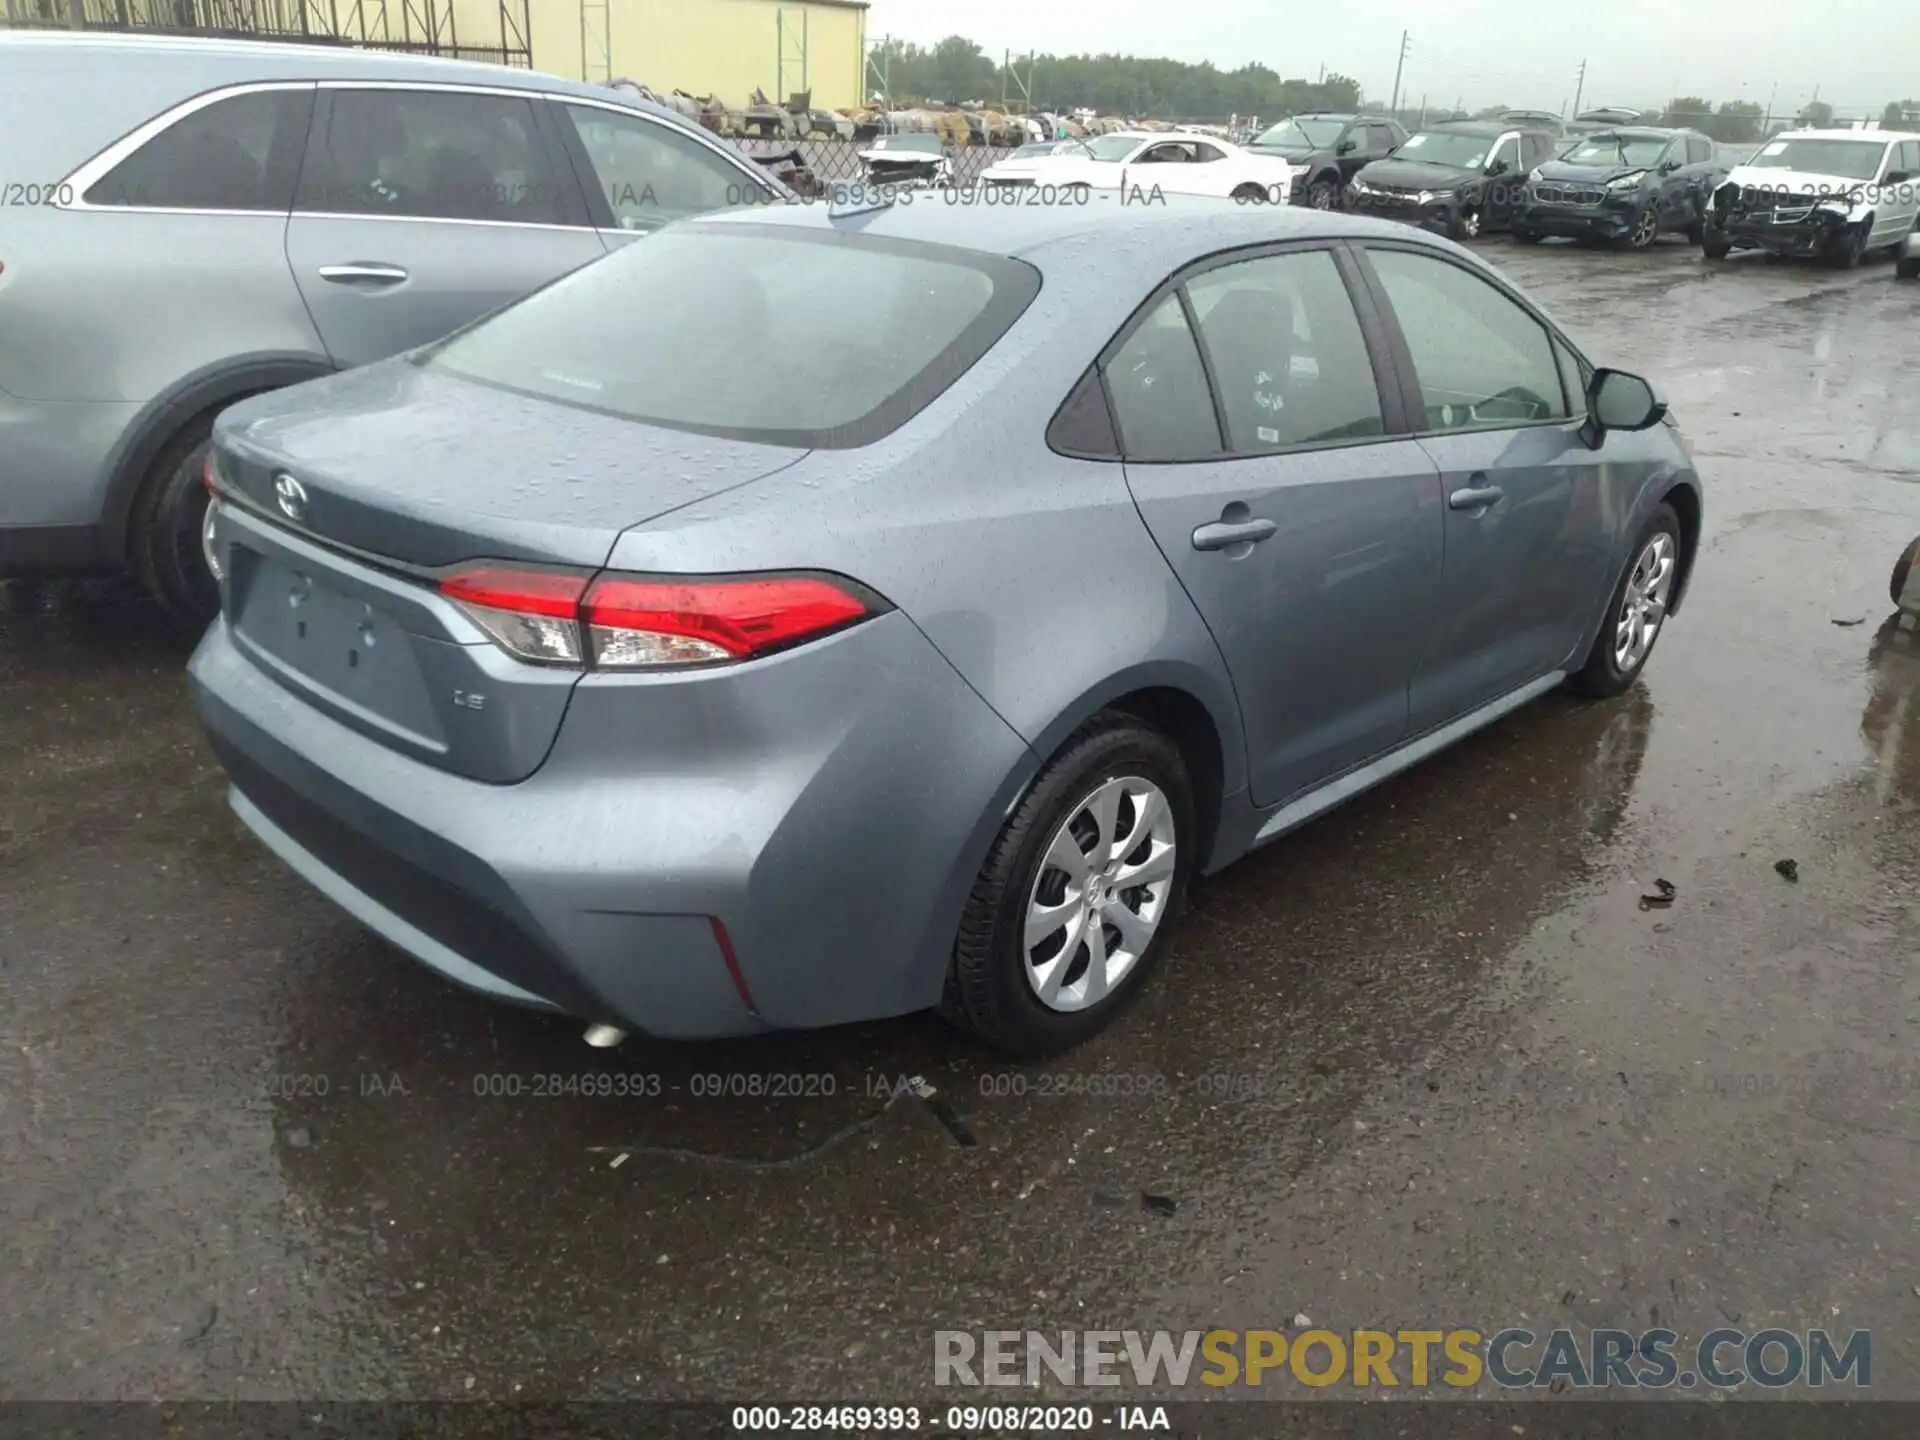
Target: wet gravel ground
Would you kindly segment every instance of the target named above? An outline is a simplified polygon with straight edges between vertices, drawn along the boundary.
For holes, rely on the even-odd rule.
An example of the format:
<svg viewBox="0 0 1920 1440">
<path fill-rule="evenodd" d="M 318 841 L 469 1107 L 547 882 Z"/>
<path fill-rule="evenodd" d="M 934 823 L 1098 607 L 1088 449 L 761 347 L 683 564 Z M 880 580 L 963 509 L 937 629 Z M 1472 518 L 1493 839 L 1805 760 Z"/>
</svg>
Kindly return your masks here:
<svg viewBox="0 0 1920 1440">
<path fill-rule="evenodd" d="M 360 931 L 240 832 L 183 696 L 184 646 L 116 586 L 11 591 L 0 606 L 0 1397 L 882 1398 L 927 1392 L 935 1328 L 1288 1326 L 1603 1326 L 1873 1328 L 1876 1394 L 1920 1396 L 1920 890 L 1920 652 L 1889 618 L 1888 570 L 1920 526 L 1920 286 L 1895 284 L 1885 260 L 1849 274 L 1746 257 L 1715 267 L 1678 242 L 1636 256 L 1489 241 L 1485 248 L 1607 360 L 1662 382 L 1710 480 L 1706 542 L 1692 594 L 1632 695 L 1593 707 L 1552 696 L 1201 887 L 1170 965 L 1116 1030 L 1064 1062 L 1010 1068 L 925 1019 L 738 1044 L 586 1050 L 575 1025 L 491 1005 L 452 989 Z M 945 1104 L 887 1096 L 899 1076 L 923 1076 Z M 565 1092 L 582 1072 L 637 1093 L 600 1099 Z M 1670 908 L 1639 907 L 1658 879 L 1676 887 Z"/>
</svg>

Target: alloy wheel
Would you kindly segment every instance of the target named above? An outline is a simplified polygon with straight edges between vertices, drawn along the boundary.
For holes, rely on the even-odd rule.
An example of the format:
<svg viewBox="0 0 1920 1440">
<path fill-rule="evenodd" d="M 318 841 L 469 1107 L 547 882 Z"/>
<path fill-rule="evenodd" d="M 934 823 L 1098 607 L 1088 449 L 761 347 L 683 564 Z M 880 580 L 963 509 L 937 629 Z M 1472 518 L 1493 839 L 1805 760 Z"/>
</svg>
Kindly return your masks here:
<svg viewBox="0 0 1920 1440">
<path fill-rule="evenodd" d="M 1658 234 L 1658 218 L 1656 213 L 1650 206 L 1641 216 L 1637 223 L 1632 239 L 1635 248 L 1647 248 L 1654 244 Z"/>
<path fill-rule="evenodd" d="M 1676 552 L 1672 536 L 1662 531 L 1650 539 L 1637 558 L 1623 596 L 1614 645 L 1614 660 L 1618 671 L 1626 675 L 1643 663 L 1652 647 L 1665 617 L 1676 566 Z"/>
<path fill-rule="evenodd" d="M 1323 180 L 1310 188 L 1308 197 L 1311 208 L 1324 211 L 1332 210 L 1336 202 L 1332 186 Z"/>
<path fill-rule="evenodd" d="M 1068 811 L 1049 842 L 1028 898 L 1022 947 L 1028 983 L 1043 1006 L 1062 1013 L 1083 1010 L 1098 1004 L 1118 988 L 1151 944 L 1166 915 L 1176 868 L 1176 834 L 1172 810 L 1162 789 L 1142 776 L 1106 779 Z"/>
</svg>

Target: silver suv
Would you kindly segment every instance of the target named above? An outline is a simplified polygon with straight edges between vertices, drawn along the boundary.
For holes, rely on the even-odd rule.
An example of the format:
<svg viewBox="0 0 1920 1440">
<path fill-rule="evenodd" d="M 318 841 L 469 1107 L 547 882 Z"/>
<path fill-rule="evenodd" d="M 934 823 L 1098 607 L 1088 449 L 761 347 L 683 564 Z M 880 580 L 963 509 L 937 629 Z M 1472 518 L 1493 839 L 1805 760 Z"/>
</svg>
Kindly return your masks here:
<svg viewBox="0 0 1920 1440">
<path fill-rule="evenodd" d="M 662 224 L 687 214 L 783 199 L 791 193 L 758 164 L 659 106 L 596 87 L 504 67 L 314 46 L 177 38 L 0 33 L 0 92 L 10 98 L 0 157 L 0 576 L 128 569 L 183 622 L 203 622 L 217 610 L 217 591 L 202 557 L 203 461 L 214 416 L 239 399 L 389 356 L 433 340 Z"/>
</svg>

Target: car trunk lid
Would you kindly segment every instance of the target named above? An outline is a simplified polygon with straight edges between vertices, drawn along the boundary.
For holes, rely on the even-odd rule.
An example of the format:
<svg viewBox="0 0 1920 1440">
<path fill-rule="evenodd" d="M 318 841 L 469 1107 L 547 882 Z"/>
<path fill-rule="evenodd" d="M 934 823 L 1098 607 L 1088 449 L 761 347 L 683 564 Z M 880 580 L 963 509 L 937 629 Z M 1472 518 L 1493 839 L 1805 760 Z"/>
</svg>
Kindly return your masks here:
<svg viewBox="0 0 1920 1440">
<path fill-rule="evenodd" d="M 223 606 L 237 646 L 267 674 L 349 728 L 441 768 L 493 783 L 512 783 L 534 773 L 552 744 L 580 669 L 518 660 L 499 647 L 461 605 L 438 592 L 440 580 L 479 561 L 587 575 L 599 569 L 623 529 L 785 468 L 805 450 L 688 434 L 530 398 L 395 361 L 248 401 L 223 415 L 216 432 L 217 483 L 226 500 L 218 509 L 214 544 L 226 571 Z"/>
</svg>

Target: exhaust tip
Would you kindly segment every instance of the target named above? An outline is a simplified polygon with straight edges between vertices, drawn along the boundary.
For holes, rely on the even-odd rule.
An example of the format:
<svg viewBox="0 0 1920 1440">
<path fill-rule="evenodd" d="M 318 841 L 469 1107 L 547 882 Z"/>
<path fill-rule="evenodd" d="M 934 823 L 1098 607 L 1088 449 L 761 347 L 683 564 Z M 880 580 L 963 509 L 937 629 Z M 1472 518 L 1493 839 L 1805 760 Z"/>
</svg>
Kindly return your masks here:
<svg viewBox="0 0 1920 1440">
<path fill-rule="evenodd" d="M 586 1043 L 596 1048 L 612 1048 L 623 1042 L 627 1036 L 627 1031 L 604 1024 L 594 1024 L 586 1030 L 584 1037 Z"/>
</svg>

